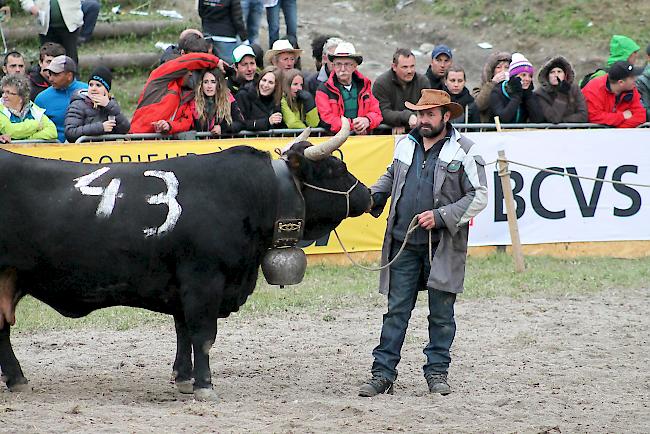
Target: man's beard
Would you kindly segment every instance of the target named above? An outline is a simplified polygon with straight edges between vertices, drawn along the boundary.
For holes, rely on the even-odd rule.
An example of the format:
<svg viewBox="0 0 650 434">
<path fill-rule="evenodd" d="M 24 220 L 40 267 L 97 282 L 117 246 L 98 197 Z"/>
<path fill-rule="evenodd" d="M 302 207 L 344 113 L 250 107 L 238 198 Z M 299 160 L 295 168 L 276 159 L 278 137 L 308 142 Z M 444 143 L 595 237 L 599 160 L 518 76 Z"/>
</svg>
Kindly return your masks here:
<svg viewBox="0 0 650 434">
<path fill-rule="evenodd" d="M 422 137 L 429 138 L 435 137 L 439 135 L 443 131 L 445 127 L 445 122 L 441 121 L 438 125 L 434 127 L 433 125 L 427 124 L 421 124 L 418 129 Z"/>
</svg>

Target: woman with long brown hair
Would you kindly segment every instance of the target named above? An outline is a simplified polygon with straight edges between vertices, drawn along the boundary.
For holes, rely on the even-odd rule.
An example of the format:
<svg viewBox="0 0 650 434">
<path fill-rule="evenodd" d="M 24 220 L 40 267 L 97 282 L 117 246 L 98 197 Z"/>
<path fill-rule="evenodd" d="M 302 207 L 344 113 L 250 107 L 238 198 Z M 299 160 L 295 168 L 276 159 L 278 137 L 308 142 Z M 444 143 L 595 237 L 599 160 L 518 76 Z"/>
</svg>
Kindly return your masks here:
<svg viewBox="0 0 650 434">
<path fill-rule="evenodd" d="M 243 117 L 236 101 L 230 92 L 223 73 L 218 69 L 212 69 L 204 72 L 195 90 L 195 97 L 191 104 L 194 121 L 194 129 L 197 131 L 208 131 L 215 135 L 230 134 L 238 133 L 243 127 Z"/>
<path fill-rule="evenodd" d="M 304 81 L 301 71 L 293 69 L 283 71 L 282 76 L 282 84 L 283 96 L 281 102 L 282 115 L 287 128 L 294 129 L 303 129 L 307 127 L 317 127 L 320 121 L 314 98 L 309 92 L 303 89 Z"/>
<path fill-rule="evenodd" d="M 253 131 L 266 131 L 272 128 L 280 128 L 282 124 L 283 120 L 280 107 L 281 95 L 280 75 L 276 67 L 270 66 L 264 69 L 254 81 L 243 86 L 237 93 L 236 98 L 245 120 L 245 129 Z"/>
</svg>

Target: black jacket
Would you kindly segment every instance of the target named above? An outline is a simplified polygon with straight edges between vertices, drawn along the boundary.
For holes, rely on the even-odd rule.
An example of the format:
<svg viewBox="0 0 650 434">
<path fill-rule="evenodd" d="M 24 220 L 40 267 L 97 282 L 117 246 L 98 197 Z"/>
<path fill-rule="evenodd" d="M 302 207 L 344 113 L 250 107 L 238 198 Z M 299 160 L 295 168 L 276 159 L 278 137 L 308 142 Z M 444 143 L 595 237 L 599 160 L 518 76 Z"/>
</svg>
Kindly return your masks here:
<svg viewBox="0 0 650 434">
<path fill-rule="evenodd" d="M 510 92 L 507 81 L 496 84 L 490 95 L 490 119 L 493 120 L 494 116 L 499 116 L 501 123 L 538 123 L 544 121 L 544 116 L 538 101 L 538 97 L 533 92 L 532 86 L 526 91 L 519 93 Z"/>
<path fill-rule="evenodd" d="M 480 114 L 478 109 L 475 103 L 474 97 L 472 97 L 467 87 L 464 87 L 462 91 L 458 94 L 453 94 L 443 85 L 443 90 L 447 92 L 451 96 L 451 101 L 460 104 L 468 113 L 468 123 L 480 123 Z M 455 123 L 465 123 L 465 114 L 464 114 L 454 119 L 451 119 L 450 122 Z"/>
<path fill-rule="evenodd" d="M 281 112 L 280 104 L 275 104 L 272 97 L 268 98 L 260 98 L 256 89 L 255 83 L 251 82 L 241 88 L 235 97 L 244 118 L 244 129 L 251 131 L 265 131 L 271 129 L 269 119 L 270 115 L 277 112 Z"/>
<path fill-rule="evenodd" d="M 239 36 L 242 41 L 247 40 L 248 38 L 247 32 L 244 24 L 240 0 L 198 0 L 198 13 L 201 18 L 203 31 L 206 35 L 232 37 Z"/>
<path fill-rule="evenodd" d="M 434 75 L 431 69 L 430 65 L 426 72 L 426 76 L 429 80 L 430 84 L 430 88 L 440 90 L 442 90 L 444 85 L 443 79 L 442 77 L 438 77 Z"/>
<path fill-rule="evenodd" d="M 30 100 L 34 102 L 35 97 L 50 86 L 49 82 L 41 75 L 40 71 L 40 67 L 37 63 L 29 72 L 30 88 Z"/>
</svg>

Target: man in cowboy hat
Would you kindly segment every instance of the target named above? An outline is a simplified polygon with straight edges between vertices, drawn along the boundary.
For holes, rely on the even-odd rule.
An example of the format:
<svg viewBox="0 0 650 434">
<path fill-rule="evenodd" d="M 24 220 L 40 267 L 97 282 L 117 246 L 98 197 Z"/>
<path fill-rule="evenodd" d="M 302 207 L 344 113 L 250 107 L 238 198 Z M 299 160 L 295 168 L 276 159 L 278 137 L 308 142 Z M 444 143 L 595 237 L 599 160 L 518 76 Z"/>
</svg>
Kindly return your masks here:
<svg viewBox="0 0 650 434">
<path fill-rule="evenodd" d="M 341 128 L 341 116 L 347 118 L 351 128 L 357 134 L 366 134 L 378 126 L 383 119 L 378 101 L 371 92 L 371 81 L 360 73 L 356 68 L 363 62 L 363 57 L 357 53 L 353 44 L 346 42 L 340 42 L 336 47 L 333 54 L 329 54 L 328 58 L 332 63 L 333 71 L 330 75 L 328 80 L 320 85 L 316 93 L 316 103 L 320 119 L 331 132 L 338 132 Z"/>
<path fill-rule="evenodd" d="M 483 159 L 477 153 L 472 141 L 463 136 L 450 124 L 449 120 L 462 114 L 463 108 L 452 101 L 446 92 L 433 89 L 423 89 L 417 104 L 406 102 L 406 107 L 417 113 L 417 126 L 396 144 L 392 163 L 371 189 L 373 203 L 370 213 L 377 218 L 381 214 L 388 198 L 392 197 L 382 252 L 382 266 L 394 259 L 404 242 L 406 247 L 389 267 L 382 270 L 380 277 L 380 292 L 388 295 L 388 312 L 384 315 L 379 345 L 373 351 L 372 378 L 363 384 L 358 392 L 360 396 L 368 397 L 383 393 L 392 393 L 397 374 L 397 367 L 409 320 L 420 290 L 427 290 L 429 307 L 428 326 L 429 342 L 424 349 L 426 363 L 423 367 L 424 375 L 431 393 L 446 395 L 452 392 L 447 381 L 447 373 L 450 362 L 450 348 L 455 335 L 454 305 L 456 296 L 463 288 L 469 221 L 487 206 L 487 185 Z M 411 232 L 412 218 L 415 229 Z"/>
<path fill-rule="evenodd" d="M 299 49 L 295 49 L 287 39 L 281 39 L 274 42 L 271 49 L 266 52 L 264 58 L 266 64 L 270 63 L 280 69 L 283 70 L 293 69 L 303 50 Z"/>
</svg>

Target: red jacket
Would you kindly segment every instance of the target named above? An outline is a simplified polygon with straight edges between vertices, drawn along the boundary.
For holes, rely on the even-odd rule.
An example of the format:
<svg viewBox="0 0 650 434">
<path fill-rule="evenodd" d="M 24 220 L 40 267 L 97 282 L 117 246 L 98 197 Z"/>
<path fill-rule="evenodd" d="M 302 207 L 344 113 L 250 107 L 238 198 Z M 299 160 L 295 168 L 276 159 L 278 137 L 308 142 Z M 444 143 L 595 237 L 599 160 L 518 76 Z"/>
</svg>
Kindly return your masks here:
<svg viewBox="0 0 650 434">
<path fill-rule="evenodd" d="M 608 75 L 604 75 L 590 80 L 582 90 L 587 104 L 589 122 L 623 128 L 634 128 L 646 121 L 646 112 L 640 101 L 640 95 L 636 88 L 631 91 L 622 92 L 618 97 L 610 89 L 608 82 Z M 629 109 L 632 114 L 631 118 L 625 120 L 623 112 Z"/>
<path fill-rule="evenodd" d="M 341 128 L 341 117 L 345 112 L 342 95 L 334 82 L 336 73 L 332 71 L 329 78 L 326 82 L 321 84 L 316 93 L 315 99 L 318 112 L 320 118 L 323 123 L 327 124 L 329 129 L 333 132 L 338 132 Z M 359 85 L 358 100 L 358 117 L 366 117 L 370 120 L 369 131 L 377 127 L 383 119 L 378 101 L 371 91 L 371 81 L 367 78 L 355 70 L 351 79 Z M 351 130 L 352 128 L 352 119 L 349 119 Z"/>
<path fill-rule="evenodd" d="M 156 68 L 150 75 L 143 89 L 138 101 L 138 105 L 134 113 L 130 129 L 130 133 L 150 133 L 155 132 L 151 123 L 160 120 L 167 120 L 172 128 L 169 133 L 175 133 L 190 130 L 193 122 L 192 114 L 189 103 L 193 94 L 182 91 L 182 85 L 185 74 L 190 71 L 216 68 L 220 59 L 212 54 L 202 53 L 190 53 L 169 61 Z"/>
</svg>

